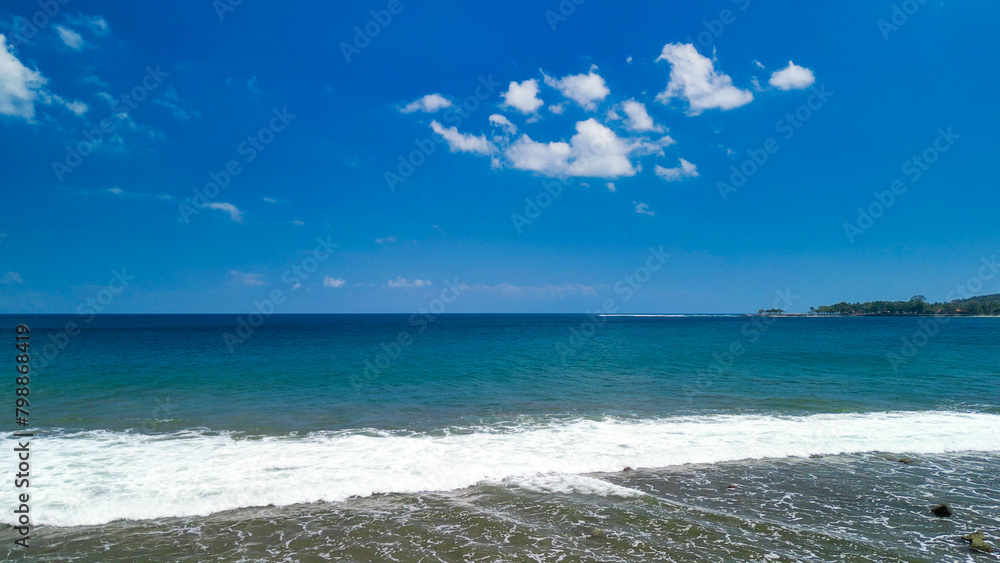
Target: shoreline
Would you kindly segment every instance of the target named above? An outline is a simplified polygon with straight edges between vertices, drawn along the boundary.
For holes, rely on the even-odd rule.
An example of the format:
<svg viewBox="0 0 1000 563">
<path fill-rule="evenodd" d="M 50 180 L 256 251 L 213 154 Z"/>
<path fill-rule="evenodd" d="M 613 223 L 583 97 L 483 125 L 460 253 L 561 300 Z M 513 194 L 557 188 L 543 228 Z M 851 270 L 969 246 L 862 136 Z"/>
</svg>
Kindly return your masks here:
<svg viewBox="0 0 1000 563">
<path fill-rule="evenodd" d="M 806 313 L 796 314 L 792 313 L 770 314 L 744 313 L 737 316 L 760 317 L 798 317 L 821 318 L 839 318 L 862 317 L 950 317 L 977 318 L 1000 318 L 1000 315 L 977 315 L 955 314 L 814 314 Z"/>
</svg>

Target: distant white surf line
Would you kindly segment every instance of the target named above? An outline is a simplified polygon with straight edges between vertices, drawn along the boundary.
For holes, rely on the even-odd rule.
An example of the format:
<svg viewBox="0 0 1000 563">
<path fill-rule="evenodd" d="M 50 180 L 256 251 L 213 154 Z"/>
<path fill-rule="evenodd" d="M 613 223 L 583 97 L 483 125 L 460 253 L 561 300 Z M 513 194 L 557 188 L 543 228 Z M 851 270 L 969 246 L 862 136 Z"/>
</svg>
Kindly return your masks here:
<svg viewBox="0 0 1000 563">
<path fill-rule="evenodd" d="M 532 477 L 554 475 L 568 478 L 596 472 L 619 471 L 625 466 L 652 468 L 694 463 L 875 451 L 918 454 L 969 450 L 1000 451 L 1000 415 L 935 411 L 852 414 L 824 414 L 795 417 L 729 415 L 632 420 L 584 420 L 511 429 L 484 428 L 458 434 L 440 435 L 346 432 L 313 433 L 305 436 L 238 440 L 224 434 L 191 432 L 157 436 L 101 431 L 34 439 L 32 452 L 31 509 L 36 523 L 63 526 L 102 524 L 113 520 L 205 515 L 242 507 L 333 501 L 379 493 L 408 493 L 462 489 L 483 482 L 532 482 Z M 13 480 L 5 480 L 2 503 L 3 522 L 12 522 Z M 590 483 L 586 488 L 597 494 L 622 494 L 616 486 L 603 487 Z M 545 486 L 558 495 L 559 487 Z"/>
<path fill-rule="evenodd" d="M 735 314 L 620 314 L 616 313 L 612 314 L 602 314 L 604 313 L 596 315 L 600 317 L 665 317 L 669 318 L 692 317 L 736 317 L 745 316 L 747 315 Z"/>
</svg>

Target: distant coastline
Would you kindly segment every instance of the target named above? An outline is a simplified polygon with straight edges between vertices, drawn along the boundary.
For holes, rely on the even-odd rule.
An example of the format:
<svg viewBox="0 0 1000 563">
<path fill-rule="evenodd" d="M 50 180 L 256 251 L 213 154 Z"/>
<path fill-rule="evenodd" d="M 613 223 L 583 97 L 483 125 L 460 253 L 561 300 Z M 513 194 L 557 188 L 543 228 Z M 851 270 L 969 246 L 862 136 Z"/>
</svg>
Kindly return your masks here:
<svg viewBox="0 0 1000 563">
<path fill-rule="evenodd" d="M 929 317 L 1000 317 L 1000 293 L 951 300 L 946 302 L 929 303 L 923 295 L 915 295 L 907 301 L 874 301 L 850 303 L 844 302 L 816 307 L 811 307 L 808 313 L 786 313 L 782 308 L 759 309 L 756 314 L 749 314 L 749 316 L 800 317 L 832 317 L 885 316 L 902 317 L 910 316 Z"/>
</svg>

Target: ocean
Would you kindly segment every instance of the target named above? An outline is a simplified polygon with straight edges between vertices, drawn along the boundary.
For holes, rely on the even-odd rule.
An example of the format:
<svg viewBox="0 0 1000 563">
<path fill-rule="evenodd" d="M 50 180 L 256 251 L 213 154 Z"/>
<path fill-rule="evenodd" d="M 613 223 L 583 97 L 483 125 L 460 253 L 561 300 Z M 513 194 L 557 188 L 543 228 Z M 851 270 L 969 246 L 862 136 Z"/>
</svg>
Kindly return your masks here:
<svg viewBox="0 0 1000 563">
<path fill-rule="evenodd" d="M 980 529 L 1000 547 L 1000 318 L 777 318 L 726 316 L 428 315 L 198 315 L 0 316 L 10 366 L 15 366 L 14 327 L 21 322 L 31 327 L 30 427 L 14 425 L 14 373 L 0 381 L 0 395 L 10 408 L 2 422 L 4 479 L 0 499 L 4 523 L 14 524 L 18 493 L 30 491 L 30 549 L 15 546 L 9 530 L 3 559 L 59 562 L 206 561 L 615 561 L 805 561 L 966 562 L 973 556 L 959 536 Z M 14 488 L 16 432 L 31 431 L 30 487 Z M 939 519 L 929 509 L 946 502 L 955 514 Z"/>
</svg>

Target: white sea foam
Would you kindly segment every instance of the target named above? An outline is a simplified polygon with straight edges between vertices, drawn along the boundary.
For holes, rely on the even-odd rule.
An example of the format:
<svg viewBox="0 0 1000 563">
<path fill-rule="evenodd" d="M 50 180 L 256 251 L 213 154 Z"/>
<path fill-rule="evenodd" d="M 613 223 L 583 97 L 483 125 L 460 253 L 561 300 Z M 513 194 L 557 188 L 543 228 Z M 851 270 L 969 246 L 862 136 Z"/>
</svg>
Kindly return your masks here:
<svg viewBox="0 0 1000 563">
<path fill-rule="evenodd" d="M 31 455 L 31 508 L 35 523 L 65 526 L 99 524 L 113 520 L 202 515 L 242 507 L 338 500 L 377 493 L 455 490 L 484 482 L 510 482 L 542 492 L 629 495 L 629 489 L 587 477 L 581 480 L 570 476 L 621 469 L 759 458 L 874 451 L 920 453 L 973 450 L 1000 451 L 1000 415 L 935 411 L 857 414 L 830 414 L 795 417 L 744 415 L 664 418 L 652 420 L 580 420 L 558 424 L 525 426 L 513 430 L 481 429 L 470 432 L 431 435 L 360 432 L 316 433 L 301 437 L 238 439 L 216 433 L 189 432 L 160 436 L 100 431 L 33 439 Z M 0 504 L 4 522 L 12 522 L 13 482 L 6 479 Z"/>
</svg>

